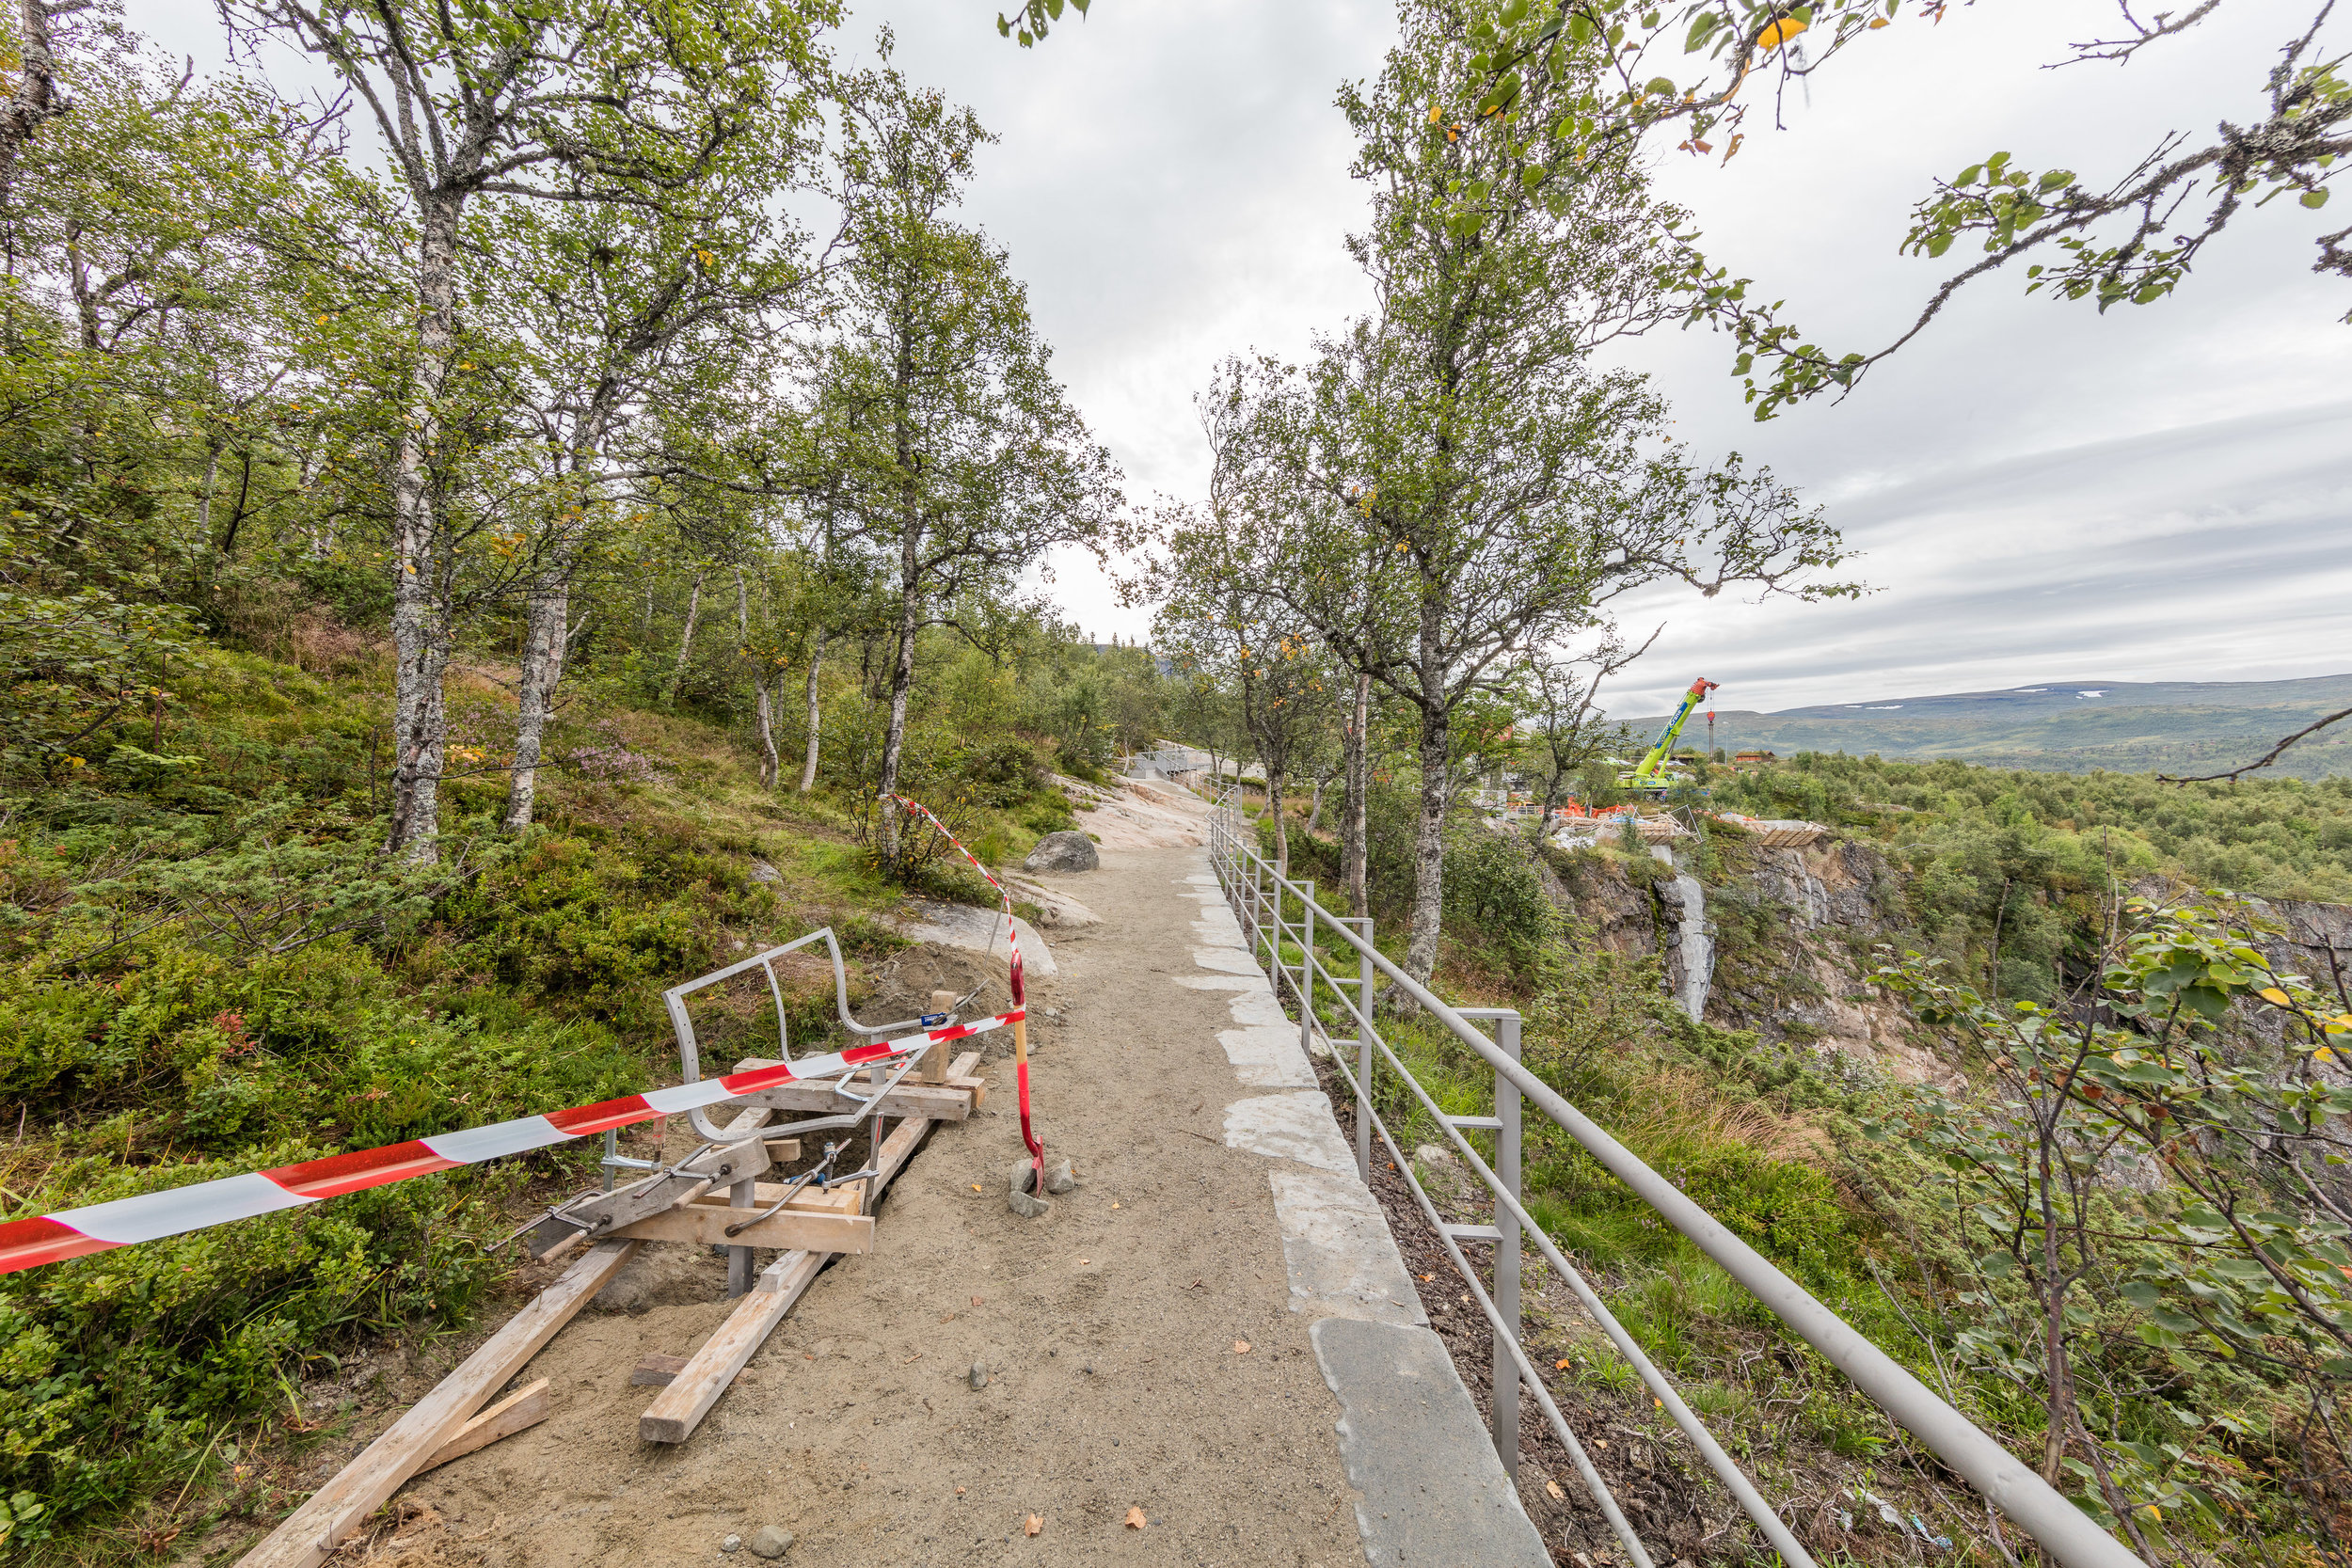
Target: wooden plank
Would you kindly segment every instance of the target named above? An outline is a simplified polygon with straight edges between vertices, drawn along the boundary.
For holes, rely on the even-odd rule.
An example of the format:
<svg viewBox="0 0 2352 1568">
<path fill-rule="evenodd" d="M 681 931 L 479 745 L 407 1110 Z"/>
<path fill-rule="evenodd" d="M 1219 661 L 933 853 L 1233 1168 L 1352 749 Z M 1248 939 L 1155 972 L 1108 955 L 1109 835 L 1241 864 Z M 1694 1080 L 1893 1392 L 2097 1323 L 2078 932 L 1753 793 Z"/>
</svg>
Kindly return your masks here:
<svg viewBox="0 0 2352 1568">
<path fill-rule="evenodd" d="M 526 1429 L 546 1418 L 551 1412 L 548 1379 L 541 1378 L 469 1420 L 419 1467 L 419 1475 Z"/>
<path fill-rule="evenodd" d="M 945 1078 L 951 1042 L 937 1042 L 925 1051 L 913 1077 L 925 1084 L 939 1085 Z M 931 993 L 929 1013 L 934 1015 L 952 1013 L 957 1000 L 955 992 L 947 990 L 936 990 Z"/>
<path fill-rule="evenodd" d="M 786 1212 L 835 1213 L 854 1213 L 858 1212 L 853 1198 L 844 1196 L 845 1188 L 837 1184 L 831 1188 L 804 1187 L 793 1194 L 787 1207 Z M 753 1208 L 763 1209 L 784 1197 L 789 1183 L 755 1183 Z M 711 1193 L 698 1196 L 691 1200 L 696 1206 L 724 1210 L 732 1204 L 731 1195 Z"/>
<path fill-rule="evenodd" d="M 767 1140 L 766 1145 L 771 1163 L 779 1164 L 791 1163 L 801 1157 L 802 1144 L 799 1138 Z"/>
<path fill-rule="evenodd" d="M 630 1385 L 636 1386 L 667 1386 L 690 1363 L 690 1358 L 658 1354 L 647 1354 L 633 1370 L 629 1379 Z"/>
<path fill-rule="evenodd" d="M 599 1243 L 523 1308 L 462 1364 L 241 1560 L 236 1568 L 319 1568 L 338 1543 L 416 1473 L 493 1391 L 510 1380 L 637 1251 L 637 1243 L 618 1240 Z"/>
<path fill-rule="evenodd" d="M 684 1442 L 776 1325 L 811 1285 L 829 1259 L 823 1251 L 804 1249 L 787 1252 L 763 1272 L 723 1326 L 673 1378 L 640 1418 L 641 1438 L 672 1444 Z M 889 1133 L 874 1159 L 876 1191 L 884 1188 L 912 1157 L 933 1119 L 949 1118 L 909 1117 Z M 863 1207 L 865 1181 L 822 1191 L 804 1189 L 777 1221 L 801 1209 L 803 1203 Z M 961 1054 L 947 1069 L 951 1078 L 970 1073 L 980 1062 L 978 1051 Z M 762 1207 L 774 1203 L 786 1185 L 762 1183 L 756 1200 Z M 812 1212 L 804 1216 L 811 1220 L 844 1216 Z M 712 1208 L 723 1216 L 727 1211 L 708 1202 L 689 1207 Z M 648 1356 L 641 1367 L 670 1358 Z M 870 1238 L 871 1218 L 861 1218 Z"/>
<path fill-rule="evenodd" d="M 793 1251 L 775 1260 L 725 1321 L 641 1417 L 640 1433 L 644 1440 L 671 1444 L 684 1443 L 771 1331 L 818 1275 L 826 1260 L 822 1252 Z"/>
<path fill-rule="evenodd" d="M 786 1210 L 729 1238 L 724 1229 L 744 1218 L 743 1212 L 720 1204 L 696 1203 L 673 1209 L 634 1223 L 614 1233 L 617 1238 L 637 1241 L 656 1241 L 734 1247 L 762 1247 L 863 1255 L 872 1250 L 873 1220 L 861 1215 Z"/>
<path fill-rule="evenodd" d="M 958 1121 L 966 1120 L 974 1105 L 974 1091 L 966 1086 L 903 1084 L 881 1099 L 875 1114 L 890 1117 Z M 804 1113 L 833 1113 L 853 1108 L 836 1097 L 826 1084 L 789 1083 L 742 1096 L 743 1104 Z"/>
</svg>

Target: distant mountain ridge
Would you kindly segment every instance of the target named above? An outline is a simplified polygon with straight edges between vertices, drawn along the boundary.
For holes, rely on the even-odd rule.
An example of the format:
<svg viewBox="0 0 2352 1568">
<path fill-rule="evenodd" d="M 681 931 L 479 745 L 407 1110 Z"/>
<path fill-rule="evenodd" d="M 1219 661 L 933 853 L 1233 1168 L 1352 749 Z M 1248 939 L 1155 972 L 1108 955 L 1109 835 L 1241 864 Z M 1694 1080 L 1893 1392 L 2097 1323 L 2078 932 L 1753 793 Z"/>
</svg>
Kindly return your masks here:
<svg viewBox="0 0 2352 1568">
<path fill-rule="evenodd" d="M 1921 761 L 1948 757 L 1991 767 L 2074 772 L 2095 770 L 2212 773 L 2253 762 L 2282 736 L 2352 704 L 2352 673 L 2279 681 L 2233 682 L 2042 681 L 2008 689 L 1804 706 L 1771 713 L 1717 707 L 1713 744 L 1726 751 L 1767 749 L 1785 757 L 1804 750 Z M 2309 778 L 2352 775 L 2352 720 L 2293 748 L 2270 774 Z M 1683 733 L 1685 745 L 1705 745 L 1704 716 L 1695 715 Z M 1663 715 L 1626 720 L 1639 733 L 1654 736 L 1666 721 Z"/>
</svg>

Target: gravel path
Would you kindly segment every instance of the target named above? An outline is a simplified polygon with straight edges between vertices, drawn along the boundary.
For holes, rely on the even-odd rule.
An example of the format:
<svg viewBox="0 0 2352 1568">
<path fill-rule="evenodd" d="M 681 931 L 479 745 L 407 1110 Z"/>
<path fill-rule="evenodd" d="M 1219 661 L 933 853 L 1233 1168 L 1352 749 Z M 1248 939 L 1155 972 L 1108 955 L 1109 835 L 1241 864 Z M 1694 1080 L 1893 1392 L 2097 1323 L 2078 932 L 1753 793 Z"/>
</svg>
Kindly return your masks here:
<svg viewBox="0 0 2352 1568">
<path fill-rule="evenodd" d="M 423 1477 L 402 1495 L 403 1524 L 375 1537 L 374 1560 L 528 1565 L 748 1563 L 754 1533 L 772 1524 L 798 1536 L 787 1561 L 854 1564 L 1137 1562 L 1338 1567 L 1364 1560 L 1333 1433 L 1341 1409 L 1319 1370 L 1304 1316 L 1293 1313 L 1266 1158 L 1226 1145 L 1225 1108 L 1248 1095 L 1217 1037 L 1232 1022 L 1226 991 L 1175 983 L 1195 976 L 1198 849 L 1104 846 L 1102 870 L 1061 879 L 1104 923 L 1050 933 L 1060 973 L 1033 987 L 1033 1084 L 1048 1157 L 1072 1156 L 1081 1183 L 1040 1221 L 1008 1212 L 1003 1171 L 1021 1152 L 1008 1062 L 989 1061 L 990 1104 L 968 1123 L 938 1127 L 883 1204 L 873 1255 L 843 1259 L 818 1281 L 691 1440 L 675 1449 L 640 1442 L 635 1427 L 651 1391 L 627 1383 L 644 1354 L 688 1354 L 726 1315 L 722 1260 L 680 1247 L 653 1247 L 524 1374 L 553 1379 L 556 1411 L 542 1425 Z"/>
</svg>

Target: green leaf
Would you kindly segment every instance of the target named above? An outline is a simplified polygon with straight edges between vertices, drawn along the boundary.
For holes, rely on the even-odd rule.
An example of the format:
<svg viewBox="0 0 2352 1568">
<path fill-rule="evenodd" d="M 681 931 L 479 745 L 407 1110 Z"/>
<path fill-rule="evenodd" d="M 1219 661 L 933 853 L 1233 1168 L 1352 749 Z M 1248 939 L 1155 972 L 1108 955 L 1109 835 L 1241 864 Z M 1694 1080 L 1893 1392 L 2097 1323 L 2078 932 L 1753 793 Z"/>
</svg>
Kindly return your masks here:
<svg viewBox="0 0 2352 1568">
<path fill-rule="evenodd" d="M 2042 175 L 2037 187 L 2040 192 L 2047 193 L 2072 183 L 2074 178 L 2072 171 L 2064 170 L 2051 170 Z"/>
<path fill-rule="evenodd" d="M 2306 208 L 2315 210 L 2325 206 L 2329 195 L 2328 189 L 2323 186 L 2304 191 L 2298 198 L 2301 205 Z"/>
</svg>

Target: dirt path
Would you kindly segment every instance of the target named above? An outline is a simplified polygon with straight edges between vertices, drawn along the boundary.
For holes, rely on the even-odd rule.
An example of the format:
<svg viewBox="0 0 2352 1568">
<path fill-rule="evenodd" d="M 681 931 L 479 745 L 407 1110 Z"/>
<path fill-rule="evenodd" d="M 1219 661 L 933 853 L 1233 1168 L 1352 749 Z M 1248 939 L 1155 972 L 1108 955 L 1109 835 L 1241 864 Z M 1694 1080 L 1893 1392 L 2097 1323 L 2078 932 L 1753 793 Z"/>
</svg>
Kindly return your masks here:
<svg viewBox="0 0 2352 1568">
<path fill-rule="evenodd" d="M 548 1567 L 723 1561 L 722 1541 L 776 1524 L 799 1537 L 787 1561 L 852 1564 L 1139 1562 L 1339 1567 L 1363 1559 L 1333 1431 L 1341 1413 L 1288 1297 L 1283 1249 L 1263 1158 L 1226 1146 L 1224 1110 L 1242 1094 L 1217 1033 L 1232 1024 L 1226 992 L 1173 983 L 1195 974 L 1198 849 L 1106 847 L 1102 870 L 1063 879 L 1104 922 L 1052 935 L 1060 974 L 1032 987 L 1035 1100 L 1049 1157 L 1073 1156 L 1081 1183 L 1040 1221 L 1008 1212 L 1002 1172 L 1021 1153 L 1008 1063 L 990 1061 L 991 1103 L 968 1123 L 938 1127 L 883 1204 L 873 1255 L 842 1260 L 815 1285 L 690 1442 L 675 1449 L 639 1441 L 636 1423 L 652 1392 L 628 1384 L 644 1354 L 688 1354 L 726 1315 L 722 1260 L 676 1247 L 652 1248 L 524 1374 L 553 1379 L 556 1411 L 544 1424 L 422 1478 L 401 1496 L 412 1517 L 375 1548 L 378 1560 Z"/>
</svg>

